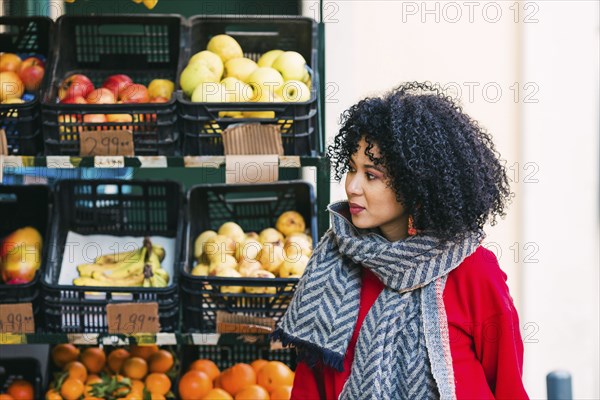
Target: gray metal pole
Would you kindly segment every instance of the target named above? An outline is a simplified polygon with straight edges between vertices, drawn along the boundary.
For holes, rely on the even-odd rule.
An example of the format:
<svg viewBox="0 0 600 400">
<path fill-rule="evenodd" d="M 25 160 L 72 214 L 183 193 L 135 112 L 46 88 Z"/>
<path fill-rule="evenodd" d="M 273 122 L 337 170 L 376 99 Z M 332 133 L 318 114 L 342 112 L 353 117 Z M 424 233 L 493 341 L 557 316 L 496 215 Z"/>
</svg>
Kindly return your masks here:
<svg viewBox="0 0 600 400">
<path fill-rule="evenodd" d="M 551 371 L 546 377 L 547 385 L 547 394 L 548 400 L 572 400 L 572 381 L 571 374 L 566 371 L 559 371 Z"/>
</svg>

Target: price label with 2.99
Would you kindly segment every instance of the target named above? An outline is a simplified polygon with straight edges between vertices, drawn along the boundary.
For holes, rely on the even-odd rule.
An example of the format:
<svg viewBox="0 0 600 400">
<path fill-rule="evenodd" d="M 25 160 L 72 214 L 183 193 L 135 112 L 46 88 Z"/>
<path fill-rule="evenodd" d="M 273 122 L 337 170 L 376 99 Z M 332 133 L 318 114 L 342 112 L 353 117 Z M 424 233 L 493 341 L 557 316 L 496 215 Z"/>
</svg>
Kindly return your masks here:
<svg viewBox="0 0 600 400">
<path fill-rule="evenodd" d="M 122 303 L 108 304 L 106 309 L 108 325 L 108 332 L 113 333 L 126 334 L 128 335 L 140 333 L 158 333 L 160 330 L 160 326 L 158 314 L 158 304 L 154 302 L 152 303 Z"/>
<path fill-rule="evenodd" d="M 99 130 L 95 131 L 82 131 L 80 134 L 80 156 L 133 156 L 134 152 L 133 135 L 131 131 L 123 130 Z"/>
</svg>

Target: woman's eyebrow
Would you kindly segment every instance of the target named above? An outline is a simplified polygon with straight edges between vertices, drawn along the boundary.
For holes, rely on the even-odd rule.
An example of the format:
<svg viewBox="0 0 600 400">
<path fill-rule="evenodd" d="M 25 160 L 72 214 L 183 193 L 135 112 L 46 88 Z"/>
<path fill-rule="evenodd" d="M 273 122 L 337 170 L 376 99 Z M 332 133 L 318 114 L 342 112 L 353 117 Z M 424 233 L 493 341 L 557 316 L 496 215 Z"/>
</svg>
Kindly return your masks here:
<svg viewBox="0 0 600 400">
<path fill-rule="evenodd" d="M 383 173 L 385 171 L 379 166 L 369 164 L 365 164 L 364 167 L 367 168 L 371 168 Z"/>
</svg>

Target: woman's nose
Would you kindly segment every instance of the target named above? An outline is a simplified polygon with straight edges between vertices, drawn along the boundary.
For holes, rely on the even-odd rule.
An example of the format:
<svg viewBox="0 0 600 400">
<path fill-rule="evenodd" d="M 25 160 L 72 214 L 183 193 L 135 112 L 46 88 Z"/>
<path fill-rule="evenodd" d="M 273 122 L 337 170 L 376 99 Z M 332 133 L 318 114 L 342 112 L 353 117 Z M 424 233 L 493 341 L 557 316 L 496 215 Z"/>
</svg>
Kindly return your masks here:
<svg viewBox="0 0 600 400">
<path fill-rule="evenodd" d="M 348 195 L 352 194 L 354 195 L 358 195 L 362 194 L 362 185 L 360 181 L 360 178 L 356 175 L 358 174 L 352 174 L 352 177 L 351 175 L 347 175 L 346 180 L 346 190 Z"/>
</svg>

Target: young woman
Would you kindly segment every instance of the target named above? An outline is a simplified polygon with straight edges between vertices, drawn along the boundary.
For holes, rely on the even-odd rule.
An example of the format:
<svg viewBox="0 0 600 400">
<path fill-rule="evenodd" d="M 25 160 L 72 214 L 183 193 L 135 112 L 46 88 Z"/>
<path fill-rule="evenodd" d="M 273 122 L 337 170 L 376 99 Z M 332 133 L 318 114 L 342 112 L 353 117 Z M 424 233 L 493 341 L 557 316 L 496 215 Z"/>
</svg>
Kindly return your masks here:
<svg viewBox="0 0 600 400">
<path fill-rule="evenodd" d="M 408 82 L 380 98 L 366 98 L 344 112 L 341 129 L 328 153 L 338 181 L 346 174 L 345 189 L 349 200 L 330 204 L 331 227 L 322 238 L 314 253 L 287 312 L 273 336 L 297 347 L 299 360 L 292 395 L 293 399 L 528 399 L 522 383 L 523 346 L 517 314 L 506 283 L 506 277 L 493 253 L 481 246 L 484 224 L 505 216 L 505 207 L 512 197 L 506 173 L 489 135 L 435 85 Z"/>
</svg>

